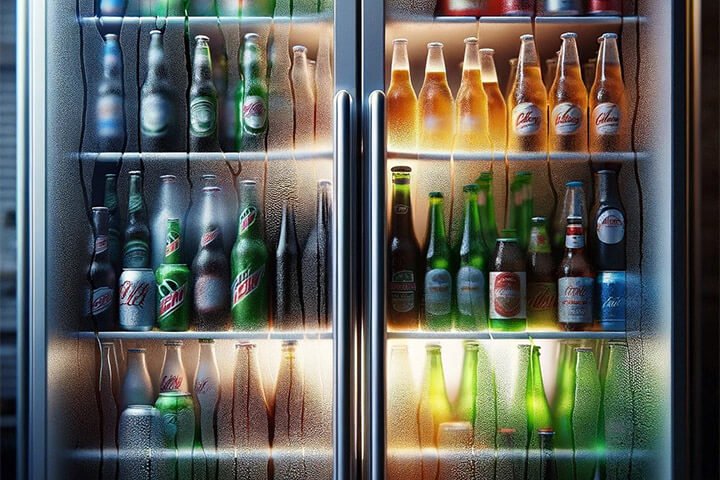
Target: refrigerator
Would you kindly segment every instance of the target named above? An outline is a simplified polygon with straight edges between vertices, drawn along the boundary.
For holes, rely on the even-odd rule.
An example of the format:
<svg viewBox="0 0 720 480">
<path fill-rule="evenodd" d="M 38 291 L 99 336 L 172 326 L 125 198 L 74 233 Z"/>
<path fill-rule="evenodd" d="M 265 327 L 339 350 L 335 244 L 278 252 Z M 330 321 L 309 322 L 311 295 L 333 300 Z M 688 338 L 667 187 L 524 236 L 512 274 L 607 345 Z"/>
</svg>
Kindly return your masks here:
<svg viewBox="0 0 720 480">
<path fill-rule="evenodd" d="M 571 435 L 583 447 L 561 445 L 556 431 L 553 457 L 559 468 L 596 478 L 684 478 L 686 459 L 686 230 L 686 11 L 681 1 L 625 0 L 623 16 L 550 16 L 539 7 L 531 16 L 441 16 L 432 0 L 384 0 L 305 2 L 276 0 L 271 16 L 145 10 L 150 1 L 130 0 L 120 13 L 102 14 L 109 2 L 65 0 L 31 2 L 20 10 L 21 37 L 31 53 L 24 60 L 23 142 L 28 158 L 21 171 L 19 283 L 26 286 L 20 306 L 26 350 L 21 422 L 27 425 L 21 444 L 27 478 L 116 477 L 127 460 L 120 433 L 123 383 L 131 350 L 143 349 L 153 393 L 157 397 L 168 342 L 182 341 L 181 357 L 190 390 L 194 388 L 201 344 L 213 339 L 220 391 L 209 442 L 202 432 L 193 435 L 192 449 L 143 449 L 148 468 L 138 478 L 151 478 L 153 465 L 174 465 L 176 476 L 201 471 L 213 478 L 265 478 L 242 468 L 258 467 L 269 478 L 533 478 L 543 460 L 528 421 L 528 397 L 537 392 L 537 371 L 551 416 L 558 410 L 562 366 L 581 351 L 594 382 L 588 396 L 574 390 L 568 402 L 587 402 L 598 415 L 589 422 L 579 421 Z M 442 42 L 448 82 L 454 97 L 460 85 L 464 38 L 476 37 L 480 48 L 494 48 L 499 87 L 504 90 L 523 35 L 532 33 L 541 62 L 555 54 L 563 32 L 577 32 L 581 64 L 595 55 L 599 35 L 617 33 L 628 105 L 631 148 L 612 157 L 620 164 L 619 189 L 626 215 L 627 274 L 625 327 L 621 330 L 567 332 L 558 328 L 514 332 L 434 330 L 423 328 L 389 329 L 388 278 L 393 166 L 411 166 L 412 225 L 422 250 L 427 229 L 428 192 L 443 193 L 448 237 L 454 245 L 461 229 L 463 187 L 491 170 L 498 231 L 507 225 L 511 184 L 519 171 L 532 173 L 533 214 L 552 218 L 562 203 L 567 181 L 582 181 L 590 211 L 595 158 L 588 154 L 478 152 L 394 151 L 387 142 L 387 100 L 394 38 L 407 38 L 411 78 L 417 94 L 423 82 L 427 42 Z M 214 174 L 224 196 L 216 214 L 227 216 L 237 231 L 239 180 L 257 180 L 267 253 L 275 259 L 285 200 L 295 206 L 298 243 L 303 250 L 316 222 L 318 180 L 332 180 L 327 264 L 313 273 L 326 279 L 329 327 L 284 331 L 273 325 L 260 331 L 199 330 L 192 319 L 189 331 L 97 331 L 88 312 L 94 244 L 91 208 L 104 203 L 104 174 L 117 173 L 120 219 L 127 219 L 130 171 L 141 170 L 149 223 L 157 214 L 164 175 L 174 175 L 186 238 L 202 201 L 203 175 Z M 233 145 L 234 114 L 235 104 L 244 35 L 257 32 L 269 67 L 269 119 L 264 151 L 248 152 Z M 147 74 L 150 30 L 162 30 L 168 75 L 177 96 L 177 148 L 173 151 L 143 151 L 140 118 L 141 89 Z M 196 35 L 209 36 L 218 101 L 219 150 L 190 152 L 189 100 Z M 118 148 L 102 148 L 98 110 L 107 34 L 117 35 L 121 60 L 123 134 Z M 292 85 L 293 45 L 304 45 L 317 70 L 323 37 L 330 56 L 331 83 L 313 89 L 313 109 L 292 108 L 296 91 L 273 84 Z M 442 361 L 442 383 L 450 410 L 440 443 L 437 430 L 425 444 L 420 439 L 428 345 Z M 460 426 L 457 406 L 468 341 L 478 349 L 474 411 L 488 413 Z M 605 394 L 610 345 L 626 353 L 618 395 Z M 238 354 L 251 342 L 259 379 L 252 395 L 238 386 L 243 364 Z M 612 404 L 621 422 L 612 444 L 605 428 L 605 406 Z M 275 313 L 273 260 L 268 263 L 270 310 Z M 404 444 L 395 433 L 408 424 L 419 436 Z M 260 414 L 238 419 L 239 398 Z M 272 76 L 277 44 L 285 74 Z M 248 448 L 243 435 L 261 440 Z"/>
</svg>

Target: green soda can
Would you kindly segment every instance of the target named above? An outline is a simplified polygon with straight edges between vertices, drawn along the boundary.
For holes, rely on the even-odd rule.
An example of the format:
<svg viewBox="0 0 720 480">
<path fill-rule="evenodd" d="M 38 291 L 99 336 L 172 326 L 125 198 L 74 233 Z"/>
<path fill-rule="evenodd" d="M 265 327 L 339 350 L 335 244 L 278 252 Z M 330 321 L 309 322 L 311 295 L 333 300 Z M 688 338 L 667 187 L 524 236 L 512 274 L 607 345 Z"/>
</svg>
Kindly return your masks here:
<svg viewBox="0 0 720 480">
<path fill-rule="evenodd" d="M 158 290 L 157 299 L 157 322 L 160 329 L 164 331 L 185 331 L 189 329 L 190 315 L 190 305 L 189 290 L 190 270 L 186 264 L 181 263 L 181 244 L 180 221 L 176 218 L 169 218 L 168 223 L 165 251 L 163 262 L 156 270 L 155 277 Z"/>
</svg>

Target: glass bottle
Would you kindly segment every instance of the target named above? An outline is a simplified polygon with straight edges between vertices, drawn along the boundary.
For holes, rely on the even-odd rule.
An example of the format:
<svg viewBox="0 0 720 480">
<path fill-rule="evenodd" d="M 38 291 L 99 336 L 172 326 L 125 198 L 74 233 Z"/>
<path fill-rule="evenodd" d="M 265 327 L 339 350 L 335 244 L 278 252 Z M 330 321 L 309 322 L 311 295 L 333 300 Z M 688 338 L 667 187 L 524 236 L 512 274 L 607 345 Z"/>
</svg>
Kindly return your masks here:
<svg viewBox="0 0 720 480">
<path fill-rule="evenodd" d="M 391 78 L 387 94 L 387 146 L 389 151 L 401 151 L 414 152 L 417 147 L 418 121 L 418 102 L 411 79 L 406 39 L 394 39 L 393 44 L 393 52 L 391 72 Z"/>
<path fill-rule="evenodd" d="M 494 49 L 483 48 L 479 50 L 480 56 L 480 65 L 483 88 L 487 97 L 488 105 L 488 125 L 491 144 L 493 152 L 504 152 L 506 146 L 507 122 L 506 118 L 507 112 L 504 96 L 500 89 L 494 59 Z"/>
<path fill-rule="evenodd" d="M 478 368 L 479 352 L 480 345 L 476 342 L 465 342 L 464 347 L 464 355 L 461 382 L 454 410 L 456 419 L 462 421 L 469 422 L 471 426 L 475 424 L 476 414 L 476 402 L 478 383 Z"/>
<path fill-rule="evenodd" d="M 469 37 L 464 40 L 465 50 L 461 83 L 457 94 L 455 106 L 456 118 L 454 151 L 474 153 L 491 150 L 488 126 L 488 99 L 483 88 L 477 38 Z"/>
<path fill-rule="evenodd" d="M 452 93 L 448 85 L 443 54 L 443 44 L 438 42 L 432 42 L 427 45 L 428 50 L 424 82 L 418 97 L 419 129 L 418 148 L 424 152 L 451 152 L 455 131 L 455 113 Z"/>
<path fill-rule="evenodd" d="M 582 330 L 592 326 L 593 316 L 593 302 L 594 272 L 585 254 L 585 239 L 581 217 L 568 217 L 565 249 L 563 257 L 558 269 L 558 321 L 565 330 Z"/>
<path fill-rule="evenodd" d="M 569 152 L 586 152 L 588 148 L 587 129 L 587 93 L 582 79 L 579 56 L 577 49 L 577 33 L 564 33 L 561 35 L 562 43 L 557 70 L 548 96 L 550 117 L 549 140 L 550 151 Z"/>
<path fill-rule="evenodd" d="M 428 228 L 425 246 L 426 267 L 425 271 L 424 288 L 425 309 L 424 328 L 431 330 L 442 330 L 449 331 L 452 327 L 452 317 L 451 312 L 452 298 L 451 256 L 445 231 L 443 194 L 439 192 L 430 192 L 429 197 Z"/>
<path fill-rule="evenodd" d="M 547 152 L 547 93 L 543 82 L 533 34 L 521 35 L 521 44 L 516 75 L 507 101 L 508 117 L 508 152 Z"/>
<path fill-rule="evenodd" d="M 528 272 L 527 284 L 528 294 L 527 300 L 528 328 L 538 330 L 551 330 L 557 327 L 557 287 L 556 270 L 550 244 L 547 223 L 545 217 L 533 217 L 530 239 L 527 256 Z"/>
</svg>

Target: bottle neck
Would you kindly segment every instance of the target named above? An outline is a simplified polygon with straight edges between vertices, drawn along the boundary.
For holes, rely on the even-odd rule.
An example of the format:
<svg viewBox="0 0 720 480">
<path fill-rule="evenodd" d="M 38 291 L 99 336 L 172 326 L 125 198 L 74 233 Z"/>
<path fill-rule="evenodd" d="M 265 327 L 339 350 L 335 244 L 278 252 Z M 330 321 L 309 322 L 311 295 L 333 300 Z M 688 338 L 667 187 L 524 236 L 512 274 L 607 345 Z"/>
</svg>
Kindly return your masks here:
<svg viewBox="0 0 720 480">
<path fill-rule="evenodd" d="M 481 54 L 480 60 L 481 70 L 482 79 L 483 83 L 498 83 L 497 75 L 493 56 L 490 54 Z"/>
<path fill-rule="evenodd" d="M 557 76 L 560 78 L 575 77 L 580 78 L 580 65 L 576 42 L 575 38 L 563 39 L 559 61 L 557 68 Z"/>
<path fill-rule="evenodd" d="M 446 235 L 444 221 L 444 208 L 442 200 L 431 199 L 428 223 L 429 227 L 428 231 L 429 235 L 428 246 L 428 257 L 432 256 L 437 251 L 439 247 L 446 245 Z"/>
<path fill-rule="evenodd" d="M 407 51 L 407 43 L 395 43 L 393 47 L 392 68 L 391 66 L 392 71 L 409 71 L 409 63 Z"/>
<path fill-rule="evenodd" d="M 148 54 L 148 66 L 147 81 L 151 81 L 153 82 L 160 79 L 166 79 L 167 75 L 163 42 L 161 36 L 153 36 Z"/>
<path fill-rule="evenodd" d="M 199 364 L 208 364 L 212 365 L 216 363 L 215 360 L 215 351 L 214 344 L 208 343 L 200 343 Z"/>
<path fill-rule="evenodd" d="M 548 236 L 546 225 L 541 225 L 539 226 L 533 226 L 531 231 L 530 240 L 528 247 L 528 252 L 533 253 L 551 253 L 551 249 Z"/>
<path fill-rule="evenodd" d="M 596 196 L 596 203 L 619 203 L 619 190 L 616 175 L 610 174 L 598 174 Z"/>
<path fill-rule="evenodd" d="M 238 237 L 243 238 L 260 238 L 262 235 L 262 213 L 257 203 L 257 198 L 254 190 L 251 192 L 245 192 L 241 201 L 240 213 L 238 223 Z"/>
<path fill-rule="evenodd" d="M 212 63 L 211 63 L 209 47 L 206 45 L 198 45 L 195 50 L 193 65 L 193 83 L 208 82 L 212 82 Z"/>
<path fill-rule="evenodd" d="M 601 44 L 597 62 L 596 82 L 608 80 L 611 76 L 611 70 L 615 70 L 620 71 L 620 62 L 619 53 L 616 40 L 613 38 L 604 38 Z"/>
<path fill-rule="evenodd" d="M 120 48 L 117 40 L 106 40 L 105 42 L 103 64 L 103 75 L 105 79 L 111 79 L 116 80 L 120 79 L 122 66 L 122 62 Z"/>
<path fill-rule="evenodd" d="M 135 370 L 141 373 L 146 370 L 145 352 L 128 352 L 127 359 L 127 370 L 131 371 Z"/>
<path fill-rule="evenodd" d="M 260 57 L 260 52 L 258 46 L 255 44 L 245 46 L 241 63 L 244 83 L 247 85 L 257 82 L 264 78 L 264 72 L 262 72 Z"/>
<path fill-rule="evenodd" d="M 446 73 L 444 59 L 443 55 L 442 48 L 438 46 L 432 46 L 428 48 L 428 53 L 426 63 L 426 79 L 429 73 L 431 73 L 436 75 L 440 74 L 444 77 Z"/>
<path fill-rule="evenodd" d="M 145 219 L 145 205 L 142 190 L 142 178 L 138 175 L 133 175 L 130 180 L 128 210 L 128 221 L 140 221 Z"/>
<path fill-rule="evenodd" d="M 108 209 L 110 213 L 116 213 L 118 205 L 117 188 L 117 183 L 115 179 L 107 179 L 105 184 L 104 201 L 103 200 L 104 206 Z"/>
<path fill-rule="evenodd" d="M 104 212 L 94 212 L 93 220 L 95 235 L 94 255 L 95 261 L 101 261 L 107 259 L 109 255 L 108 248 L 108 215 Z"/>
<path fill-rule="evenodd" d="M 168 365 L 178 367 L 181 365 L 181 356 L 180 347 L 176 346 L 166 346 L 164 363 L 165 369 Z"/>
<path fill-rule="evenodd" d="M 482 83 L 480 66 L 479 55 L 476 42 L 470 42 L 466 43 L 463 66 L 462 78 L 462 82 L 475 82 Z"/>
<path fill-rule="evenodd" d="M 412 233 L 412 211 L 410 193 L 410 187 L 409 183 L 401 184 L 393 183 L 393 197 L 391 219 L 392 217 L 391 225 L 393 233 L 396 235 L 403 232 Z"/>
<path fill-rule="evenodd" d="M 182 263 L 181 256 L 181 237 L 179 221 L 169 221 L 168 226 L 165 244 L 165 251 L 163 263 L 166 264 L 178 264 Z"/>
<path fill-rule="evenodd" d="M 480 238 L 480 227 L 479 212 L 477 198 L 477 194 L 471 193 L 465 196 L 464 206 L 463 210 L 464 214 L 463 231 L 462 244 L 465 246 Z"/>
</svg>

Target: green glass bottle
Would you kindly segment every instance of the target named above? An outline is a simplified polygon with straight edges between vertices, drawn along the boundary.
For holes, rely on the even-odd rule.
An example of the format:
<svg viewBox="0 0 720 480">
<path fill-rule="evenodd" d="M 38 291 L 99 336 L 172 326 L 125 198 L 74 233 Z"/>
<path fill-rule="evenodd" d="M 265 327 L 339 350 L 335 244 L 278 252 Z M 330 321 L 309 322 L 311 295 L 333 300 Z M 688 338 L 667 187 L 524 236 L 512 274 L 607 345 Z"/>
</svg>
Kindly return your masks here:
<svg viewBox="0 0 720 480">
<path fill-rule="evenodd" d="M 450 331 L 452 327 L 452 294 L 451 255 L 445 231 L 443 194 L 439 192 L 430 192 L 429 197 L 428 230 L 425 246 L 426 267 L 424 285 L 425 312 L 423 328 L 430 330 Z"/>
<path fill-rule="evenodd" d="M 455 406 L 455 418 L 459 421 L 466 421 L 474 426 L 476 414 L 477 374 L 479 343 L 470 341 L 464 343 L 464 355 L 461 382 Z"/>
<path fill-rule="evenodd" d="M 178 218 L 169 218 L 167 230 L 163 263 L 156 269 L 155 276 L 157 288 L 157 322 L 160 329 L 164 331 L 187 331 L 190 323 L 191 300 L 190 295 L 190 271 L 187 265 L 182 263 L 181 237 L 180 222 Z"/>
<path fill-rule="evenodd" d="M 517 172 L 510 186 L 508 217 L 507 226 L 516 230 L 518 237 L 518 243 L 523 250 L 526 250 L 529 242 L 531 226 L 531 219 L 533 215 L 532 182 L 532 173 L 525 171 Z"/>
<path fill-rule="evenodd" d="M 420 427 L 421 446 L 425 448 L 429 444 L 436 446 L 438 429 L 440 424 L 452 420 L 452 409 L 447 395 L 440 346 L 436 344 L 428 344 L 426 348 L 426 360 L 424 377 L 418 415 Z"/>
<path fill-rule="evenodd" d="M 596 361 L 592 349 L 583 347 L 576 348 L 575 381 L 575 399 L 572 411 L 572 427 L 574 451 L 575 480 L 593 480 L 595 475 L 595 469 L 597 462 L 597 437 L 600 406 L 602 395 Z"/>
<path fill-rule="evenodd" d="M 599 426 L 604 436 L 605 452 L 606 456 L 604 464 L 605 468 L 605 479 L 620 479 L 629 478 L 633 435 L 633 424 L 632 411 L 629 407 L 632 403 L 632 385 L 630 379 L 630 357 L 627 345 L 619 342 L 610 342 L 608 346 L 609 351 L 607 363 L 607 369 L 603 389 L 603 423 Z"/>
<path fill-rule="evenodd" d="M 544 429 L 552 429 L 553 425 L 551 413 L 545 392 L 540 362 L 540 346 L 532 346 L 532 352 L 528 369 L 527 388 L 526 392 L 528 416 L 528 432 L 529 438 L 528 447 L 529 453 L 527 476 L 528 479 L 539 479 L 541 466 L 540 463 L 540 445 L 539 430 Z"/>
<path fill-rule="evenodd" d="M 556 390 L 554 402 L 554 429 L 556 433 L 555 444 L 559 449 L 572 451 L 573 447 L 572 422 L 572 412 L 575 394 L 575 375 L 576 349 L 580 346 L 580 342 L 564 342 L 561 347 L 558 370 L 556 380 Z M 574 479 L 574 467 L 572 459 L 567 456 L 560 456 L 557 460 L 559 478 L 566 479 Z"/>
<path fill-rule="evenodd" d="M 479 186 L 478 200 L 483 238 L 485 243 L 486 251 L 490 252 L 495 247 L 495 243 L 498 236 L 497 231 L 494 197 L 493 192 L 493 175 L 492 171 L 482 172 L 475 183 Z"/>
<path fill-rule="evenodd" d="M 477 201 L 478 193 L 478 187 L 475 183 L 463 187 L 464 196 L 463 221 L 463 226 L 460 238 L 456 248 L 456 255 L 458 268 L 456 278 L 456 308 L 455 329 L 469 331 L 487 329 L 486 284 L 486 259 L 487 255 L 480 226 L 479 210 Z"/>
</svg>

